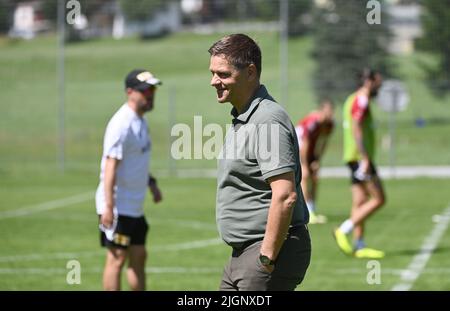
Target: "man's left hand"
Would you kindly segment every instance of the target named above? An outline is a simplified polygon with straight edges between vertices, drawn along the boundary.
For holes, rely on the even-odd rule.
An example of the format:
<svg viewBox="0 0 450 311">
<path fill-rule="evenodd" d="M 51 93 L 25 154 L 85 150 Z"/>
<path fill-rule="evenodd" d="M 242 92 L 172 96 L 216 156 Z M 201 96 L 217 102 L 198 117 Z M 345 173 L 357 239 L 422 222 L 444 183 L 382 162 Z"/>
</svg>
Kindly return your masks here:
<svg viewBox="0 0 450 311">
<path fill-rule="evenodd" d="M 155 203 L 159 203 L 162 199 L 162 195 L 160 190 L 156 184 L 154 185 L 149 186 L 151 192 L 153 197 L 153 202 Z"/>
</svg>

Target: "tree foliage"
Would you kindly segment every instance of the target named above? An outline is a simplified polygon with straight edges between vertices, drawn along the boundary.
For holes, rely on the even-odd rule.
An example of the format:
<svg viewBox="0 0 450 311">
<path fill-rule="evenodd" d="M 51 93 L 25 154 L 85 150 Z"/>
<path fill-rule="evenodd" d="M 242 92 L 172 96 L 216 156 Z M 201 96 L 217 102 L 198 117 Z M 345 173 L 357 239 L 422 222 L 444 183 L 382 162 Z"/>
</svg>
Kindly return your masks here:
<svg viewBox="0 0 450 311">
<path fill-rule="evenodd" d="M 164 7 L 164 5 L 169 1 L 159 0 L 120 0 L 120 4 L 123 11 L 127 19 L 135 21 L 142 21 L 148 19 L 156 11 Z"/>
<path fill-rule="evenodd" d="M 450 92 L 450 1 L 434 0 L 423 1 L 423 6 L 424 12 L 422 16 L 422 22 L 424 31 L 424 35 L 420 42 L 420 47 L 437 55 L 438 57 L 438 62 L 437 66 L 424 66 L 428 77 L 428 82 L 432 90 L 438 95 L 444 95 Z"/>
<path fill-rule="evenodd" d="M 273 21 L 278 21 L 280 17 L 280 0 L 221 0 L 223 1 L 216 0 L 209 3 L 211 10 L 213 20 L 242 21 L 250 20 Z M 309 25 L 305 22 L 306 16 L 310 14 L 313 6 L 313 0 L 288 0 L 289 10 L 289 16 L 288 27 L 289 35 L 292 36 L 305 34 L 309 29 Z"/>
<path fill-rule="evenodd" d="M 381 9 L 380 24 L 369 24 L 367 17 L 373 10 L 366 8 L 367 1 L 353 0 L 329 0 L 328 6 L 317 9 L 314 15 L 315 21 L 313 55 L 316 59 L 318 64 L 314 76 L 314 87 L 319 97 L 330 97 L 341 102 L 355 87 L 355 75 L 365 67 L 371 67 L 387 74 L 391 73 L 387 49 L 390 36 L 387 26 L 388 22 L 386 14 Z"/>
</svg>

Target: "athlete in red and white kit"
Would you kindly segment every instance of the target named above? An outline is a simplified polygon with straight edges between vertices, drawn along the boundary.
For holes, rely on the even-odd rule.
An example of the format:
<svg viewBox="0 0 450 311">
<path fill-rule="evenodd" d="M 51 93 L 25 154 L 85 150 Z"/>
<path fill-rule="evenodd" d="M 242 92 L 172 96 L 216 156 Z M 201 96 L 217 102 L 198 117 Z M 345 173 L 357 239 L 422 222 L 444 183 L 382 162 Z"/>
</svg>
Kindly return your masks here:
<svg viewBox="0 0 450 311">
<path fill-rule="evenodd" d="M 302 189 L 310 215 L 310 224 L 321 224 L 326 223 L 327 219 L 324 215 L 317 214 L 316 209 L 315 202 L 318 184 L 318 173 L 320 166 L 320 160 L 323 155 L 329 138 L 334 128 L 334 124 L 333 117 L 334 113 L 333 104 L 330 99 L 323 99 L 319 105 L 319 109 L 310 113 L 304 118 L 299 121 L 296 127 L 297 137 L 299 142 L 302 173 L 302 179 L 301 183 Z"/>
</svg>

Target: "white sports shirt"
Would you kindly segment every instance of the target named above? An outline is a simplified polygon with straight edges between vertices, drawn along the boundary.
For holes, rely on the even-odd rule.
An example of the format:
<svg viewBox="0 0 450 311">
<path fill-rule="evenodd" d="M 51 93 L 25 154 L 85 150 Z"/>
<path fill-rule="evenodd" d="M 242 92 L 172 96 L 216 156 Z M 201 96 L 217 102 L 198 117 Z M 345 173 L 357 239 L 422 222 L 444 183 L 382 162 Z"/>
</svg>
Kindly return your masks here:
<svg viewBox="0 0 450 311">
<path fill-rule="evenodd" d="M 147 124 L 144 118 L 140 117 L 125 103 L 114 115 L 108 123 L 104 137 L 103 152 L 101 163 L 100 181 L 96 193 L 96 206 L 97 214 L 102 214 L 105 208 L 104 179 L 104 170 L 107 157 L 113 158 L 121 160 L 117 168 L 116 183 L 114 188 L 115 204 L 115 211 L 120 215 L 135 217 L 139 217 L 143 215 L 143 204 L 147 190 L 148 176 L 148 170 L 150 158 L 151 143 Z"/>
</svg>

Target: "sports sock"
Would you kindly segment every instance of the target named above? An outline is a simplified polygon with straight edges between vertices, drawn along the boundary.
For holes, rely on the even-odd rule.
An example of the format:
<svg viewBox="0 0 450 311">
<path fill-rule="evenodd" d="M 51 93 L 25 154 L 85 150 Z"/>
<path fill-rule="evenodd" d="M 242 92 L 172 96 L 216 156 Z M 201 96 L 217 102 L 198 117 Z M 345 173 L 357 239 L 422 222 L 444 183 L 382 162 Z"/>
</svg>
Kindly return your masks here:
<svg viewBox="0 0 450 311">
<path fill-rule="evenodd" d="M 306 203 L 308 210 L 311 213 L 315 213 L 315 204 L 313 200 L 307 200 Z"/>
<path fill-rule="evenodd" d="M 348 234 L 353 230 L 354 226 L 353 222 L 349 219 L 347 219 L 347 220 L 343 222 L 339 228 L 343 233 Z"/>
</svg>

